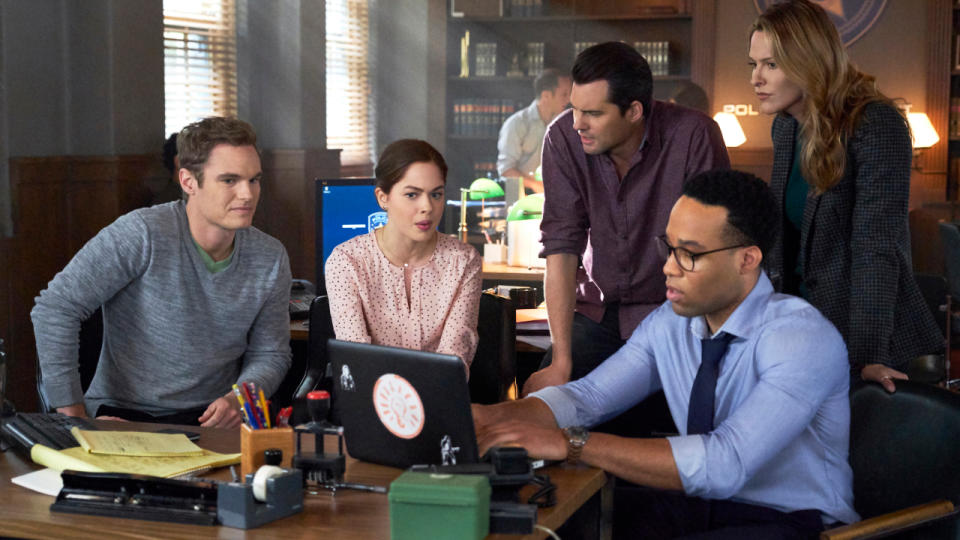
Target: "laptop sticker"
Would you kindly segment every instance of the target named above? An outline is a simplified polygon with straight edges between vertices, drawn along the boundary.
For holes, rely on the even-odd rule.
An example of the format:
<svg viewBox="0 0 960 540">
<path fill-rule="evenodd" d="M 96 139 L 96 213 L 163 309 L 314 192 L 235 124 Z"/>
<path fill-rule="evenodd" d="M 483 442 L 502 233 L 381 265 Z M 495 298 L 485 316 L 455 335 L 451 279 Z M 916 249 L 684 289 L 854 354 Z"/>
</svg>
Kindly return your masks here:
<svg viewBox="0 0 960 540">
<path fill-rule="evenodd" d="M 449 435 L 444 435 L 441 440 L 440 446 L 441 446 L 442 465 L 457 465 L 456 455 L 460 450 L 459 446 L 453 446 L 451 438 Z"/>
<path fill-rule="evenodd" d="M 355 391 L 355 382 L 353 378 L 348 365 L 344 364 L 342 367 L 340 377 L 340 384 L 341 390 L 346 391 Z"/>
<path fill-rule="evenodd" d="M 373 390 L 373 399 L 376 412 L 382 424 L 395 436 L 405 439 L 413 439 L 419 435 L 425 424 L 425 417 L 424 408 L 419 395 L 413 386 L 404 378 L 396 374 L 388 373 L 378 378 Z"/>
</svg>

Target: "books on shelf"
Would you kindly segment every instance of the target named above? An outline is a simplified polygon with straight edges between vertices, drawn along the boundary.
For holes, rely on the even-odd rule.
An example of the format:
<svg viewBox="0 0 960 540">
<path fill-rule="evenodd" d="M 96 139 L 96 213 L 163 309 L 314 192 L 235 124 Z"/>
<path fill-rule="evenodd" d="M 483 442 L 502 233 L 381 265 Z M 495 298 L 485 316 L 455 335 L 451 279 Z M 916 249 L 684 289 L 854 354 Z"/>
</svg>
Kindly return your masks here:
<svg viewBox="0 0 960 540">
<path fill-rule="evenodd" d="M 468 98 L 453 100 L 453 135 L 460 136 L 496 137 L 499 132 L 500 127 L 508 117 L 514 113 L 520 105 L 517 101 L 510 99 L 480 98 Z"/>
<path fill-rule="evenodd" d="M 475 49 L 475 75 L 479 77 L 492 77 L 497 75 L 497 42 L 481 42 L 476 44 Z"/>
<path fill-rule="evenodd" d="M 474 178 L 482 178 L 480 177 L 494 178 L 498 177 L 495 158 L 488 161 L 474 161 L 473 166 Z"/>
<path fill-rule="evenodd" d="M 952 97 L 950 101 L 948 126 L 949 138 L 956 138 L 960 137 L 960 97 Z"/>
<path fill-rule="evenodd" d="M 597 44 L 597 42 L 579 41 L 574 43 L 574 59 L 584 50 L 588 48 Z"/>
<path fill-rule="evenodd" d="M 527 75 L 531 77 L 535 77 L 540 75 L 544 68 L 544 62 L 545 42 L 527 42 Z"/>
<path fill-rule="evenodd" d="M 541 16 L 545 14 L 544 7 L 548 0 L 503 0 L 506 14 L 512 17 L 532 17 Z"/>
<path fill-rule="evenodd" d="M 670 74 L 670 41 L 638 41 L 633 44 L 634 48 L 646 59 L 650 67 L 653 76 L 665 76 Z"/>
</svg>

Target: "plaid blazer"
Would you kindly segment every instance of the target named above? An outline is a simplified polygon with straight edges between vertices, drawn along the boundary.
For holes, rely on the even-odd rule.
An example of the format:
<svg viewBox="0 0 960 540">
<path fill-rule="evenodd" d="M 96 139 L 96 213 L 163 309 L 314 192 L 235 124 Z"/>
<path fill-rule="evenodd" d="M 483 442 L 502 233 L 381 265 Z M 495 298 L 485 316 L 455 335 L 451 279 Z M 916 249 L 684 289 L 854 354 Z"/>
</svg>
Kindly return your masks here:
<svg viewBox="0 0 960 540">
<path fill-rule="evenodd" d="M 874 103 L 865 108 L 857 128 L 846 144 L 847 160 L 844 176 L 835 186 L 818 196 L 812 187 L 806 197 L 801 231 L 799 260 L 803 263 L 803 282 L 807 291 L 807 300 L 838 328 L 847 345 L 852 372 L 856 376 L 865 363 L 881 363 L 903 371 L 910 360 L 919 355 L 941 351 L 944 341 L 913 277 L 908 224 L 908 207 L 912 153 L 910 135 L 905 122 L 895 109 L 883 103 Z M 788 115 L 780 114 L 775 118 L 772 128 L 774 154 L 771 187 L 783 214 L 786 185 L 793 162 L 798 122 Z M 782 290 L 784 270 L 782 233 L 768 256 L 767 269 L 776 290 Z"/>
</svg>

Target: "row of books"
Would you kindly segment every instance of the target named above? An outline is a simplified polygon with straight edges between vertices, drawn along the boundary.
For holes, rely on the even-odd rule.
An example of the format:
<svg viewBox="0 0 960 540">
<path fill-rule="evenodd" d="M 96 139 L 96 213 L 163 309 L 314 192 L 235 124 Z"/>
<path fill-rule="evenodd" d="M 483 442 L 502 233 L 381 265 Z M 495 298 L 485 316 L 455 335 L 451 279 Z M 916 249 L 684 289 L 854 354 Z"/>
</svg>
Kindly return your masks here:
<svg viewBox="0 0 960 540">
<path fill-rule="evenodd" d="M 545 42 L 527 42 L 527 75 L 531 77 L 535 77 L 540 75 L 544 68 L 544 64 Z"/>
<path fill-rule="evenodd" d="M 494 178 L 498 178 L 496 163 L 495 159 L 491 161 L 473 161 L 473 170 L 474 174 L 473 178 L 482 178 L 480 177 Z"/>
<path fill-rule="evenodd" d="M 511 99 L 472 98 L 454 100 L 453 107 L 453 135 L 468 136 L 494 137 L 498 135 L 500 127 L 508 117 L 523 105 Z"/>
<path fill-rule="evenodd" d="M 481 42 L 476 44 L 475 49 L 475 75 L 479 77 L 491 77 L 496 75 L 497 69 L 497 42 Z"/>
<path fill-rule="evenodd" d="M 634 42 L 633 47 L 647 60 L 653 76 L 664 76 L 670 73 L 670 41 L 644 41 L 642 42 Z"/>
<path fill-rule="evenodd" d="M 950 100 L 950 111 L 948 125 L 949 138 L 956 138 L 960 137 L 960 97 L 952 97 Z"/>
<path fill-rule="evenodd" d="M 503 0 L 504 14 L 511 17 L 534 17 L 544 15 L 544 10 L 547 0 Z"/>
</svg>

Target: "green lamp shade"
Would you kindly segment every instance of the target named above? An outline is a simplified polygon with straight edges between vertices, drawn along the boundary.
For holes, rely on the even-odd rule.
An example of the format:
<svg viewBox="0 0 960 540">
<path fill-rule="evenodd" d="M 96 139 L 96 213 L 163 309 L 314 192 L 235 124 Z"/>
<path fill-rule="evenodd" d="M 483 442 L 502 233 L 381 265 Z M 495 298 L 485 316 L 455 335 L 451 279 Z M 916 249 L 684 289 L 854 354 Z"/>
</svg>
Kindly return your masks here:
<svg viewBox="0 0 960 540">
<path fill-rule="evenodd" d="M 538 193 L 524 197 L 511 206 L 507 217 L 507 221 L 515 221 L 537 219 L 542 217 L 544 202 L 543 194 Z"/>
<path fill-rule="evenodd" d="M 535 169 L 534 178 L 535 180 L 541 182 L 543 181 L 542 174 L 542 165 L 538 166 L 536 170 Z"/>
<path fill-rule="evenodd" d="M 504 196 L 504 191 L 501 185 L 492 179 L 480 177 L 473 181 L 469 188 L 469 196 L 470 200 L 481 200 L 491 198 Z"/>
</svg>

